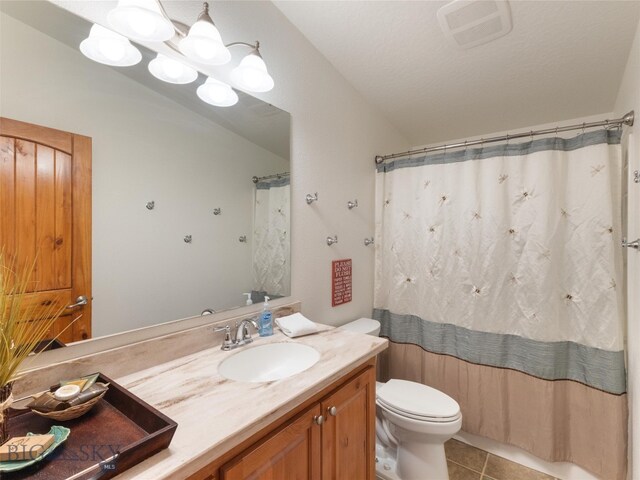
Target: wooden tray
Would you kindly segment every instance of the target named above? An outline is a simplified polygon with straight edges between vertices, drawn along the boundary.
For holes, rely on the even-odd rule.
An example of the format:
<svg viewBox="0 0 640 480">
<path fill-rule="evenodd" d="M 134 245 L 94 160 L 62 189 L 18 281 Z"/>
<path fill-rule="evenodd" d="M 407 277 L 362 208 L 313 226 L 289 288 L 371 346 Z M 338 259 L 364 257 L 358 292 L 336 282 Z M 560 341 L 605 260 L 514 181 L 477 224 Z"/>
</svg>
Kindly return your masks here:
<svg viewBox="0 0 640 480">
<path fill-rule="evenodd" d="M 41 462 L 18 472 L 2 473 L 3 480 L 19 480 L 23 479 L 44 480 L 88 479 L 97 478 L 105 480 L 113 477 L 169 446 L 177 426 L 175 422 L 101 373 L 97 381 L 110 384 L 109 389 L 104 398 L 85 415 L 77 419 L 62 422 L 43 418 L 27 410 L 10 410 L 8 424 L 10 436 L 22 436 L 29 432 L 40 433 L 48 431 L 52 425 L 60 425 L 70 428 L 71 432 L 67 441 Z"/>
</svg>

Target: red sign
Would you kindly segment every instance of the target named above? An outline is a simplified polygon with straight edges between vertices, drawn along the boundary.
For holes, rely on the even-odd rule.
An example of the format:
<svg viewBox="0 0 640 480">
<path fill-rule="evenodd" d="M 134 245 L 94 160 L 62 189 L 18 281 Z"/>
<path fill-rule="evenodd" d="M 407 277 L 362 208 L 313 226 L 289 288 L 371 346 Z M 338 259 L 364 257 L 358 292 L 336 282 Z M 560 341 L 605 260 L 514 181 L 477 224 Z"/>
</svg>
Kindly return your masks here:
<svg viewBox="0 0 640 480">
<path fill-rule="evenodd" d="M 332 306 L 334 307 L 352 301 L 352 259 L 343 259 L 341 260 L 336 260 L 332 262 Z"/>
</svg>

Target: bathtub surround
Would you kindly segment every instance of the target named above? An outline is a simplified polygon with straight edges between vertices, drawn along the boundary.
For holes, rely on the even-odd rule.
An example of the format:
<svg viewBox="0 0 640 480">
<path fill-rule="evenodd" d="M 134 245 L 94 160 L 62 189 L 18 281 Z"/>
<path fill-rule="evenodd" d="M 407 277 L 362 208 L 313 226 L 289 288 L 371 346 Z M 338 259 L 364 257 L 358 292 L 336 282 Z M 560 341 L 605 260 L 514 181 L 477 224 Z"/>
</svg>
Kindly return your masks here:
<svg viewBox="0 0 640 480">
<path fill-rule="evenodd" d="M 255 184 L 253 223 L 253 240 L 252 244 L 253 252 L 253 290 L 257 292 L 264 292 L 273 299 L 291 293 L 290 276 L 291 272 L 290 257 L 290 177 L 287 175 L 280 178 L 275 178 L 260 180 Z"/>
<path fill-rule="evenodd" d="M 377 178 L 375 318 L 382 321 L 382 334 L 392 341 L 384 374 L 389 377 L 420 381 L 447 393 L 460 403 L 463 415 L 463 430 L 515 445 L 549 461 L 571 461 L 605 478 L 625 478 L 626 466 L 626 374 L 624 366 L 620 194 L 621 176 L 620 131 L 597 130 L 566 139 L 554 138 L 398 159 L 379 166 Z"/>
</svg>

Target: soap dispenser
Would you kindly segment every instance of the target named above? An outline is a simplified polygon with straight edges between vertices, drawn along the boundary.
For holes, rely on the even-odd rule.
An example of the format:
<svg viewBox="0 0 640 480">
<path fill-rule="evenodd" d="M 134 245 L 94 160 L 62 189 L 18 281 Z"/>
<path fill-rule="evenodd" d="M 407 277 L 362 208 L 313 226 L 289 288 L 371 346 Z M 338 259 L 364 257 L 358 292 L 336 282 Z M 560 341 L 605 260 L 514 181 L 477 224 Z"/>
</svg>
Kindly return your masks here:
<svg viewBox="0 0 640 480">
<path fill-rule="evenodd" d="M 259 336 L 264 337 L 273 335 L 272 313 L 269 309 L 268 300 L 269 302 L 270 297 L 266 296 L 264 298 L 263 310 L 260 316 L 259 323 Z"/>
<path fill-rule="evenodd" d="M 244 293 L 242 294 L 247 296 L 246 303 L 247 307 L 248 306 L 253 304 L 251 297 L 251 293 Z"/>
</svg>

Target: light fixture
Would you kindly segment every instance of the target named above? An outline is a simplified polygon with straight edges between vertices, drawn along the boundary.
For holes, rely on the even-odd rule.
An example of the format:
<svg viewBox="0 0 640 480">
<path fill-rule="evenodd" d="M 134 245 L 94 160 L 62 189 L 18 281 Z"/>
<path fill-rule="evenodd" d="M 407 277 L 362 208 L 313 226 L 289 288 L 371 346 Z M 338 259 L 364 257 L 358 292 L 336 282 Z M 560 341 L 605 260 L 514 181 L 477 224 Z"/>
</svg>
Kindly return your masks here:
<svg viewBox="0 0 640 480">
<path fill-rule="evenodd" d="M 85 56 L 97 62 L 113 66 L 128 66 L 137 64 L 142 58 L 141 53 L 130 43 L 129 39 L 151 42 L 163 42 L 177 53 L 200 64 L 221 65 L 228 63 L 231 59 L 229 47 L 240 46 L 252 49 L 230 73 L 231 81 L 239 88 L 248 92 L 268 92 L 275 86 L 259 51 L 260 43 L 235 42 L 225 45 L 209 14 L 209 5 L 205 2 L 196 22 L 190 27 L 169 18 L 160 0 L 118 0 L 117 6 L 107 14 L 108 22 L 118 33 L 96 24 L 91 29 L 89 37 L 80 44 L 80 49 Z M 169 83 L 182 84 L 193 82 L 198 76 L 197 70 L 175 58 L 159 53 L 148 65 L 149 72 L 158 79 Z M 238 95 L 229 85 L 210 77 L 197 90 L 197 95 L 204 101 L 212 105 L 227 107 L 238 103 Z"/>
<path fill-rule="evenodd" d="M 193 82 L 198 76 L 198 72 L 193 68 L 179 61 L 162 54 L 158 53 L 157 57 L 148 63 L 148 69 L 153 76 L 165 82 L 176 84 L 187 84 Z"/>
<path fill-rule="evenodd" d="M 80 45 L 80 49 L 83 54 L 90 59 L 103 64 L 114 66 L 130 66 L 139 63 L 142 57 L 138 49 L 133 46 L 127 38 L 95 23 L 91 28 L 89 37 L 82 41 Z"/>
<path fill-rule="evenodd" d="M 193 60 L 202 63 L 210 65 L 222 65 L 227 63 L 231 60 L 231 55 L 228 49 L 224 44 L 218 30 L 215 26 L 208 12 L 208 4 L 204 3 L 203 9 L 196 22 L 189 30 L 188 34 L 179 41 L 179 49 L 184 55 Z"/>
<path fill-rule="evenodd" d="M 259 42 L 256 42 L 255 48 L 246 56 L 242 60 L 238 66 L 231 71 L 231 79 L 236 86 L 244 90 L 252 92 L 266 92 L 271 90 L 274 86 L 273 78 L 268 74 L 266 66 L 259 52 Z"/>
<path fill-rule="evenodd" d="M 228 85 L 211 77 L 208 77 L 204 84 L 203 84 L 197 88 L 197 94 L 200 99 L 207 103 L 215 106 L 224 107 L 232 106 L 238 102 L 238 96 L 234 90 Z"/>
<path fill-rule="evenodd" d="M 173 37 L 175 32 L 174 24 L 166 17 L 162 10 L 158 0 L 119 0 L 117 6 L 109 12 L 107 18 L 110 26 L 120 33 L 134 40 L 140 41 L 159 42 L 167 41 Z"/>
</svg>

